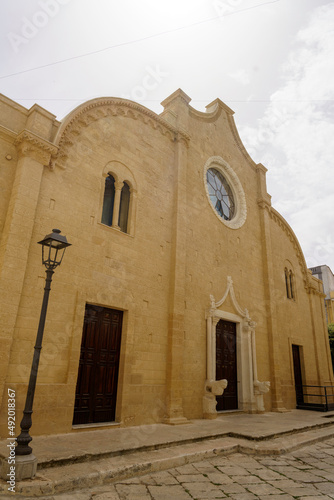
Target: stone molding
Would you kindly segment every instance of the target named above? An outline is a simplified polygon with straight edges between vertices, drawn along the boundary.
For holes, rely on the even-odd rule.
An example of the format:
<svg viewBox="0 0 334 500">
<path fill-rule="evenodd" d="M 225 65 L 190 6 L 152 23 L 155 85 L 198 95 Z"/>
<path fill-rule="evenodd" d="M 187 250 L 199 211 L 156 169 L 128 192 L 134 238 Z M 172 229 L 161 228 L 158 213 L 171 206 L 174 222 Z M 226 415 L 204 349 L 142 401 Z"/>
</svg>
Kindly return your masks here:
<svg viewBox="0 0 334 500">
<path fill-rule="evenodd" d="M 27 130 L 23 130 L 15 139 L 14 143 L 20 155 L 30 157 L 41 163 L 45 166 L 49 166 L 50 158 L 57 154 L 58 149 L 56 146 L 35 134 Z"/>
<path fill-rule="evenodd" d="M 213 295 L 210 295 L 210 308 L 206 311 L 207 331 L 207 379 L 205 385 L 203 401 L 203 410 L 204 418 L 215 418 L 216 412 L 212 405 L 207 400 L 208 395 L 207 385 L 215 381 L 216 373 L 216 326 L 220 319 L 231 321 L 236 323 L 237 338 L 237 359 L 239 390 L 239 401 L 240 409 L 251 413 L 264 411 L 264 406 L 263 395 L 269 391 L 270 385 L 269 381 L 262 382 L 258 381 L 257 367 L 255 333 L 256 329 L 256 323 L 250 319 L 248 308 L 242 309 L 237 300 L 235 294 L 232 278 L 228 275 L 226 290 L 221 299 L 216 301 Z M 237 314 L 226 312 L 221 309 L 229 295 L 233 306 Z M 210 411 L 208 414 L 208 407 Z"/>
<path fill-rule="evenodd" d="M 308 293 L 318 293 L 318 290 L 312 285 L 308 275 L 308 271 L 305 259 L 301 247 L 297 238 L 294 232 L 291 227 L 288 223 L 269 203 L 262 199 L 257 202 L 260 208 L 267 211 L 271 219 L 285 232 L 293 246 L 297 256 L 300 267 L 303 277 L 304 283 L 304 287 Z"/>
<path fill-rule="evenodd" d="M 148 125 L 153 129 L 158 131 L 172 141 L 183 141 L 188 144 L 190 137 L 182 130 L 178 129 L 152 111 L 134 102 L 125 99 L 109 98 L 104 99 L 96 99 L 80 106 L 64 121 L 57 135 L 56 143 L 59 147 L 59 153 L 52 158 L 51 167 L 52 169 L 56 163 L 60 168 L 65 168 L 65 162 L 68 156 L 68 149 L 74 144 L 76 137 L 80 135 L 81 129 L 100 119 L 110 116 L 120 116 L 139 120 Z"/>
<path fill-rule="evenodd" d="M 227 115 L 228 122 L 237 147 L 246 160 L 249 165 L 256 171 L 257 169 L 257 165 L 253 159 L 251 157 L 243 144 L 236 126 L 234 120 L 233 115 Z"/>
<path fill-rule="evenodd" d="M 5 127 L 0 125 L 0 137 L 10 142 L 10 143 L 14 142 L 17 136 L 17 134 L 13 131 Z"/>
<path fill-rule="evenodd" d="M 204 184 L 208 202 L 215 215 L 223 224 L 231 229 L 239 229 L 246 222 L 247 212 L 246 197 L 240 181 L 237 175 L 230 165 L 225 160 L 219 156 L 213 156 L 207 160 L 204 166 L 203 176 Z M 206 172 L 211 168 L 217 168 L 226 179 L 231 188 L 232 191 L 235 198 L 236 213 L 232 220 L 227 221 L 222 218 L 215 209 L 211 202 L 207 185 Z"/>
<path fill-rule="evenodd" d="M 191 99 L 183 90 L 179 88 L 169 96 L 160 103 L 164 108 L 167 108 L 171 103 L 177 99 L 179 99 L 188 106 L 191 100 Z"/>
</svg>

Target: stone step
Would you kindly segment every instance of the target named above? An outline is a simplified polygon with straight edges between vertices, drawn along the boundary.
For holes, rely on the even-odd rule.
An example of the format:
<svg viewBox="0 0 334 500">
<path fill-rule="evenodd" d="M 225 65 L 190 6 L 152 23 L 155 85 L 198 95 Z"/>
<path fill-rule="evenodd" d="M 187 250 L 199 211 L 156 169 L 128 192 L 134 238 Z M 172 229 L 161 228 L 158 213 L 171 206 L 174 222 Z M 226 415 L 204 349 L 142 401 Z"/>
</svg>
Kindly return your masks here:
<svg viewBox="0 0 334 500">
<path fill-rule="evenodd" d="M 87 456 L 85 461 L 60 465 L 39 470 L 35 479 L 21 481 L 16 484 L 16 497 L 24 498 L 54 495 L 79 489 L 89 488 L 106 484 L 153 472 L 160 471 L 198 461 L 218 455 L 225 455 L 237 452 L 246 454 L 267 455 L 280 455 L 334 436 L 334 427 L 327 426 L 303 432 L 299 432 L 270 439 L 258 440 L 253 440 L 231 437 L 223 437 L 180 444 L 173 446 L 133 452 L 105 458 L 99 458 Z M 5 498 L 12 498 L 12 496 L 5 496 L 7 491 L 5 482 L 1 482 L 0 489 L 0 497 Z"/>
</svg>

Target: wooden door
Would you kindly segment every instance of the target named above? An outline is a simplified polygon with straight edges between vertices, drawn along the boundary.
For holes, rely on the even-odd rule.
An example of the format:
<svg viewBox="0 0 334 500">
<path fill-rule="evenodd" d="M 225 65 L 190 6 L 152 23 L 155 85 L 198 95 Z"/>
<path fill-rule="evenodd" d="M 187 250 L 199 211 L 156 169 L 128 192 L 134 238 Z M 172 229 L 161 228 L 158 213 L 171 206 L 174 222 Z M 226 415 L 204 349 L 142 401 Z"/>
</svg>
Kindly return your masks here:
<svg viewBox="0 0 334 500">
<path fill-rule="evenodd" d="M 297 345 L 292 345 L 293 362 L 294 372 L 295 385 L 296 397 L 296 401 L 297 405 L 304 402 L 303 393 L 303 385 L 301 365 L 300 354 L 300 347 Z"/>
<path fill-rule="evenodd" d="M 118 376 L 123 312 L 87 304 L 85 314 L 78 375 L 75 402 L 73 424 L 82 424 L 115 421 L 115 416 Z"/>
<path fill-rule="evenodd" d="M 216 380 L 227 379 L 228 381 L 228 385 L 222 396 L 217 396 L 217 411 L 232 410 L 238 408 L 237 381 L 237 360 L 236 337 L 236 324 L 228 321 L 220 320 L 216 327 Z"/>
</svg>

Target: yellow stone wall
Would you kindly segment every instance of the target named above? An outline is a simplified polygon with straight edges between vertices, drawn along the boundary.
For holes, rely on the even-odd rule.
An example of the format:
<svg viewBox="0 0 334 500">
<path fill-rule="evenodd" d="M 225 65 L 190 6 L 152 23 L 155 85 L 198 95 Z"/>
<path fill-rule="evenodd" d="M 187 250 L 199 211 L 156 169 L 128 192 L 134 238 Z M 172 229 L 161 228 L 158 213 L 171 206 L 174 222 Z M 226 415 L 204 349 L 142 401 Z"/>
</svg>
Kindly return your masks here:
<svg viewBox="0 0 334 500">
<path fill-rule="evenodd" d="M 324 319 L 323 297 L 318 281 L 309 274 L 297 240 L 283 219 L 272 209 L 265 185 L 265 169 L 251 160 L 244 149 L 235 128 L 231 110 L 218 100 L 204 113 L 195 112 L 183 91 L 178 91 L 164 102 L 165 111 L 159 116 L 143 107 L 121 99 L 97 99 L 80 106 L 60 123 L 49 113 L 38 106 L 27 110 L 2 96 L 0 100 L 2 121 L 0 131 L 0 255 L 1 342 L 0 387 L 3 397 L 0 424 L 1 437 L 6 437 L 6 396 L 8 387 L 16 389 L 18 416 L 23 408 L 42 300 L 45 274 L 41 261 L 39 241 L 54 228 L 60 228 L 71 244 L 53 278 L 34 404 L 32 435 L 71 431 L 85 304 L 90 303 L 124 311 L 116 417 L 121 426 L 165 421 L 173 423 L 203 416 L 202 402 L 207 366 L 206 312 L 210 306 L 210 294 L 218 301 L 224 295 L 228 275 L 232 278 L 237 302 L 256 324 L 258 379 L 271 381 L 273 390 L 264 395 L 265 409 L 294 408 L 295 401 L 291 343 L 302 345 L 306 383 L 333 383 Z M 204 167 L 209 157 L 220 156 L 238 176 L 246 196 L 247 218 L 240 229 L 228 229 L 212 212 L 205 190 Z M 130 183 L 132 202 L 129 235 L 101 223 L 105 176 L 109 172 Z M 284 269 L 287 260 L 295 274 L 296 300 L 286 299 Z M 235 313 L 234 301 L 227 299 L 222 308 L 229 313 Z"/>
</svg>

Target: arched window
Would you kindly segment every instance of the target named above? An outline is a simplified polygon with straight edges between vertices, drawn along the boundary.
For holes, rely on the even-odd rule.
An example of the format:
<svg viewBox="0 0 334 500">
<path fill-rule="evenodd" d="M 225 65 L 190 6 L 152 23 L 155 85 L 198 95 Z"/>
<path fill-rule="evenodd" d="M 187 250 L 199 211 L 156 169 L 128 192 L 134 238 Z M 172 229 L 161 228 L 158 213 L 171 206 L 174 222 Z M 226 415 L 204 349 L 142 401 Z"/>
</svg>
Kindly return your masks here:
<svg viewBox="0 0 334 500">
<path fill-rule="evenodd" d="M 103 204 L 103 208 L 101 222 L 109 226 L 112 226 L 113 214 L 114 209 L 115 189 L 115 178 L 110 174 L 106 177 L 105 184 L 105 188 Z"/>
<path fill-rule="evenodd" d="M 289 276 L 290 292 L 290 298 L 292 299 L 296 298 L 294 296 L 294 283 L 293 274 L 291 270 L 290 269 Z"/>
<path fill-rule="evenodd" d="M 129 185 L 125 182 L 124 183 L 121 192 L 119 213 L 118 224 L 118 225 L 123 232 L 127 232 L 128 220 L 129 213 L 130 199 L 130 189 Z"/>
<path fill-rule="evenodd" d="M 290 298 L 290 291 L 289 278 L 289 274 L 287 268 L 285 268 L 285 280 L 286 290 L 287 298 Z"/>
<path fill-rule="evenodd" d="M 106 165 L 102 174 L 100 199 L 101 223 L 110 227 L 115 230 L 134 236 L 134 225 L 136 209 L 136 183 L 133 174 L 127 166 L 117 161 L 112 160 Z"/>
<path fill-rule="evenodd" d="M 285 275 L 285 281 L 287 298 L 295 300 L 294 278 L 293 271 L 290 269 L 289 271 L 286 267 L 284 271 Z"/>
</svg>

